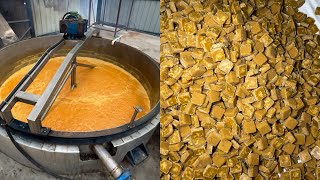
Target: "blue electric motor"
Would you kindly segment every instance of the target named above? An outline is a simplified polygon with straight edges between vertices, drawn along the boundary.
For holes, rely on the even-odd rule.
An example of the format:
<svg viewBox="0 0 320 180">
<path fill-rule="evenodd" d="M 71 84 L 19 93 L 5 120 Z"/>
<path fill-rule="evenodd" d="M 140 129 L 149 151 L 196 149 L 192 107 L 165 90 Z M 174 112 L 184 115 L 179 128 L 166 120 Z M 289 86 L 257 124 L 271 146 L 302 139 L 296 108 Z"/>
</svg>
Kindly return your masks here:
<svg viewBox="0 0 320 180">
<path fill-rule="evenodd" d="M 78 13 L 79 12 L 67 12 L 60 21 L 60 33 L 64 33 L 64 38 L 66 39 L 70 39 L 74 40 L 81 39 L 85 37 L 84 33 L 87 31 L 88 21 L 87 19 L 83 19 Z"/>
</svg>

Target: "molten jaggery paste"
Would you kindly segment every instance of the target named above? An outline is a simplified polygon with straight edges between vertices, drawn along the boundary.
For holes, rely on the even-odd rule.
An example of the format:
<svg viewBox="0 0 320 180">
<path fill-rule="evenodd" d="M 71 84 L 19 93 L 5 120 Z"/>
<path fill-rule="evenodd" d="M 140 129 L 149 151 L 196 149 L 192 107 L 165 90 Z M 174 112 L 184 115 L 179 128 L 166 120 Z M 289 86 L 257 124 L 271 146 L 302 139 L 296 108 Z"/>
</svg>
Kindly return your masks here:
<svg viewBox="0 0 320 180">
<path fill-rule="evenodd" d="M 146 91 L 139 81 L 129 73 L 117 66 L 107 62 L 93 58 L 83 57 L 78 57 L 76 61 L 87 64 L 94 65 L 95 68 L 77 67 L 77 88 L 71 90 L 70 85 L 70 78 L 66 83 L 44 120 L 42 121 L 42 125 L 58 131 L 74 131 L 79 132 L 100 130 L 117 127 L 129 123 L 132 115 L 134 111 L 133 107 L 138 105 L 142 107 L 143 111 L 137 115 L 137 119 L 149 112 L 150 108 L 150 101 Z M 56 57 L 51 59 L 27 90 L 27 92 L 39 95 L 42 94 L 60 65 L 64 57 Z M 16 72 L 6 80 L 0 88 L 0 100 L 4 99 L 30 69 L 34 65 L 29 65 Z M 12 111 L 14 117 L 19 120 L 27 122 L 27 118 L 34 106 L 18 102 L 14 107 Z"/>
</svg>

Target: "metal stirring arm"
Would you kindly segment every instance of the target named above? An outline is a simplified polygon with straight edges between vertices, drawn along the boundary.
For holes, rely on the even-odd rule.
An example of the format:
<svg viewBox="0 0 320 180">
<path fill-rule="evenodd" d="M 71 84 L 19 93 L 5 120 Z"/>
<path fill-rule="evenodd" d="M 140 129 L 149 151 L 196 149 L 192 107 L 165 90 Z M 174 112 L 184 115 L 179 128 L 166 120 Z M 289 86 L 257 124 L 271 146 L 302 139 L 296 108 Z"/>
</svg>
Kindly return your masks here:
<svg viewBox="0 0 320 180">
<path fill-rule="evenodd" d="M 72 88 L 76 88 L 76 67 L 81 66 L 93 68 L 93 66 L 80 63 L 76 62 L 76 57 L 79 51 L 82 47 L 93 34 L 99 30 L 90 28 L 85 35 L 86 37 L 84 40 L 78 41 L 76 45 L 71 50 L 67 55 L 46 88 L 43 94 L 39 96 L 25 92 L 26 89 L 28 88 L 35 78 L 43 68 L 50 58 L 63 44 L 61 42 L 50 49 L 50 51 L 45 53 L 42 61 L 36 63 L 35 68 L 22 82 L 20 82 L 18 87 L 16 87 L 6 100 L 4 105 L 1 105 L 1 109 L 0 114 L 3 119 L 8 123 L 13 120 L 12 112 L 11 111 L 15 103 L 19 101 L 29 104 L 34 105 L 34 107 L 29 115 L 27 119 L 29 127 L 31 132 L 37 134 L 48 134 L 49 130 L 47 128 L 43 128 L 41 122 L 42 121 L 57 97 L 62 88 L 71 75 L 71 84 Z"/>
</svg>

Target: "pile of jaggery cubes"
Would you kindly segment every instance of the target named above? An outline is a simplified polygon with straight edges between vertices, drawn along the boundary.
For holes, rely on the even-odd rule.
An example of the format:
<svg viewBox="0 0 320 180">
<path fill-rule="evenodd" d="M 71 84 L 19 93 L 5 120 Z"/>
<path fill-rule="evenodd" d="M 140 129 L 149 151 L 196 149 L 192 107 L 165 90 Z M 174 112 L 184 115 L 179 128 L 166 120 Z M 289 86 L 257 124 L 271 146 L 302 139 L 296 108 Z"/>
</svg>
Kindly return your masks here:
<svg viewBox="0 0 320 180">
<path fill-rule="evenodd" d="M 319 115 L 320 107 L 319 97 L 320 91 L 320 39 L 318 27 L 314 24 L 315 20 L 298 11 L 298 8 L 304 4 L 304 0 L 160 0 L 161 62 L 160 74 L 161 86 L 161 117 L 160 121 L 161 129 L 160 149 L 161 157 L 160 168 L 162 180 L 177 179 L 240 179 L 244 180 L 277 179 L 291 180 L 306 179 L 320 179 L 320 119 Z"/>
</svg>

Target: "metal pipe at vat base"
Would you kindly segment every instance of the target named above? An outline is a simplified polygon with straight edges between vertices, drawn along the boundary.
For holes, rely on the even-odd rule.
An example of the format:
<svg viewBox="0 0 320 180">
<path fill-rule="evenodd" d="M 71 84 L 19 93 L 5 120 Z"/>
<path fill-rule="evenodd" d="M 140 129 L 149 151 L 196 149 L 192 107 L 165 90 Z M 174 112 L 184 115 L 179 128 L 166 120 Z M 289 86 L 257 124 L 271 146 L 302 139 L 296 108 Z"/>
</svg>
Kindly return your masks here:
<svg viewBox="0 0 320 180">
<path fill-rule="evenodd" d="M 120 165 L 114 160 L 110 154 L 105 148 L 104 146 L 100 145 L 93 145 L 92 148 L 95 153 L 99 158 L 112 176 L 115 180 L 131 180 L 131 175 L 129 171 L 124 171 Z"/>
</svg>

